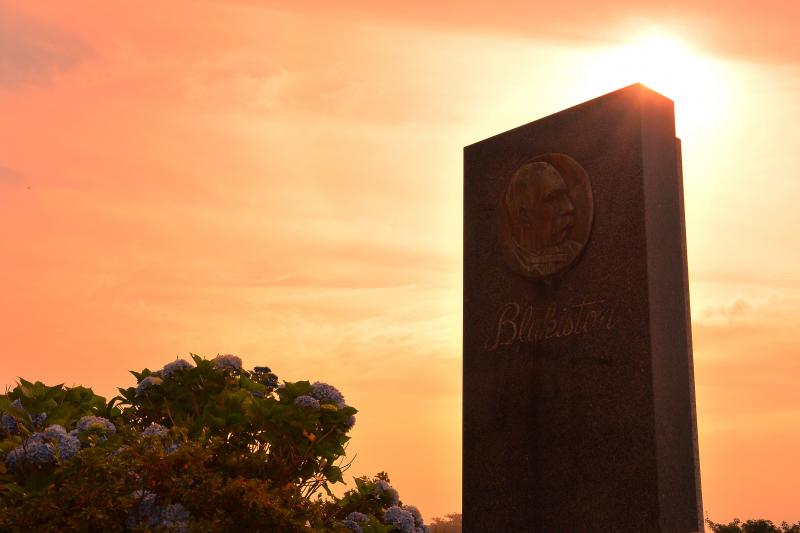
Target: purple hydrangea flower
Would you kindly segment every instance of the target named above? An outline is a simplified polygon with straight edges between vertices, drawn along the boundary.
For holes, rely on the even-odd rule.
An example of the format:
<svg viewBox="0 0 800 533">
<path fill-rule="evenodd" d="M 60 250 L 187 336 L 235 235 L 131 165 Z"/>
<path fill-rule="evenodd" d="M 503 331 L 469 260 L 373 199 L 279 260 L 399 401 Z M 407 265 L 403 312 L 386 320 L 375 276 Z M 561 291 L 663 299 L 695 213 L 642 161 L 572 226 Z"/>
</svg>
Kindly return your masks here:
<svg viewBox="0 0 800 533">
<path fill-rule="evenodd" d="M 16 447 L 6 456 L 5 461 L 8 468 L 13 471 L 18 469 L 23 463 L 38 464 L 50 464 L 71 459 L 80 448 L 80 440 L 73 435 L 68 434 L 62 425 L 51 425 L 41 432 L 34 433 L 21 445 Z"/>
<path fill-rule="evenodd" d="M 214 360 L 215 368 L 219 370 L 240 370 L 242 367 L 242 361 L 240 357 L 230 354 L 224 355 L 217 355 Z"/>
<path fill-rule="evenodd" d="M 311 395 L 322 403 L 334 404 L 341 409 L 345 406 L 345 401 L 343 396 L 339 390 L 328 384 L 319 382 L 315 382 L 312 386 Z"/>
<path fill-rule="evenodd" d="M 177 373 L 194 367 L 192 364 L 184 359 L 178 359 L 176 360 L 165 364 L 161 371 L 162 376 L 165 378 Z"/>
<path fill-rule="evenodd" d="M 416 527 L 422 526 L 424 522 L 423 518 L 419 510 L 416 506 L 410 505 L 405 505 L 401 508 L 411 513 L 414 518 L 414 522 Z"/>
<path fill-rule="evenodd" d="M 346 421 L 342 424 L 344 428 L 344 429 L 348 431 L 354 427 L 356 420 L 356 419 L 355 415 L 350 415 Z"/>
<path fill-rule="evenodd" d="M 47 413 L 46 412 L 42 412 L 35 416 L 32 421 L 35 428 L 41 428 L 43 427 L 47 417 Z"/>
<path fill-rule="evenodd" d="M 156 377 L 151 375 L 146 377 L 137 385 L 136 390 L 136 396 L 140 395 L 149 387 L 155 385 L 160 385 L 164 382 L 160 377 Z"/>
<path fill-rule="evenodd" d="M 179 503 L 171 504 L 163 507 L 157 503 L 157 495 L 148 491 L 137 491 L 132 494 L 136 500 L 135 505 L 126 518 L 126 525 L 128 529 L 134 529 L 142 525 L 151 528 L 164 528 L 169 531 L 173 531 L 183 533 L 188 531 L 188 522 L 191 517 L 189 512 Z"/>
<path fill-rule="evenodd" d="M 116 428 L 113 423 L 104 417 L 90 416 L 83 416 L 77 423 L 76 428 L 77 434 L 90 434 L 99 435 L 101 440 L 106 440 L 116 432 Z"/>
<path fill-rule="evenodd" d="M 381 479 L 375 480 L 375 487 L 374 492 L 380 499 L 385 497 L 389 500 L 390 505 L 395 506 L 399 503 L 399 495 L 397 491 L 387 482 Z"/>
<path fill-rule="evenodd" d="M 12 415 L 8 413 L 3 413 L 0 417 L 0 429 L 2 429 L 2 432 L 12 435 L 19 434 L 18 419 Z"/>
<path fill-rule="evenodd" d="M 414 517 L 410 512 L 401 508 L 396 505 L 393 505 L 384 512 L 383 519 L 384 523 L 391 524 L 398 528 L 403 533 L 415 533 Z"/>
<path fill-rule="evenodd" d="M 351 520 L 345 519 L 340 523 L 352 532 L 355 533 L 363 533 L 363 531 L 359 524 L 356 522 Z"/>
<path fill-rule="evenodd" d="M 42 428 L 47 417 L 47 413 L 43 412 L 33 417 L 29 415 L 25 418 L 31 422 L 27 423 L 10 412 L 0 414 L 0 434 L 5 433 L 12 435 L 16 435 L 20 433 L 20 423 L 30 430 Z M 12 401 L 11 407 L 17 410 L 21 410 L 27 414 L 27 412 L 19 399 Z"/>
<path fill-rule="evenodd" d="M 146 429 L 142 431 L 142 436 L 144 439 L 157 438 L 162 439 L 169 436 L 169 429 L 157 423 L 151 423 Z M 180 448 L 181 444 L 179 441 L 170 438 L 162 440 L 163 448 L 167 453 L 171 453 Z"/>
<path fill-rule="evenodd" d="M 415 533 L 430 533 L 430 529 L 429 527 L 425 525 L 422 525 L 415 528 Z"/>
<path fill-rule="evenodd" d="M 4 459 L 4 461 L 9 471 L 16 471 L 20 465 L 25 459 L 25 450 L 22 446 L 18 446 L 9 452 Z"/>
<path fill-rule="evenodd" d="M 306 395 L 303 395 L 296 397 L 293 403 L 298 406 L 311 409 L 318 410 L 320 407 L 320 402 L 315 398 L 311 396 Z"/>
<path fill-rule="evenodd" d="M 151 423 L 146 429 L 142 431 L 142 436 L 145 437 L 154 437 L 152 436 L 162 437 L 168 434 L 169 430 L 165 427 L 159 424 L 155 423 Z"/>
<path fill-rule="evenodd" d="M 138 490 L 133 493 L 135 504 L 129 513 L 126 518 L 126 525 L 128 529 L 133 529 L 143 522 L 149 525 L 154 525 L 158 521 L 156 501 L 156 494 L 151 492 Z"/>
<path fill-rule="evenodd" d="M 355 511 L 346 516 L 346 520 L 350 520 L 356 522 L 365 522 L 365 523 L 369 521 L 369 517 L 367 515 L 360 512 Z"/>
<path fill-rule="evenodd" d="M 191 517 L 190 513 L 179 503 L 174 503 L 165 507 L 162 512 L 159 520 L 156 525 L 163 527 L 169 531 L 174 531 L 177 533 L 183 533 L 188 531 L 188 522 Z"/>
</svg>

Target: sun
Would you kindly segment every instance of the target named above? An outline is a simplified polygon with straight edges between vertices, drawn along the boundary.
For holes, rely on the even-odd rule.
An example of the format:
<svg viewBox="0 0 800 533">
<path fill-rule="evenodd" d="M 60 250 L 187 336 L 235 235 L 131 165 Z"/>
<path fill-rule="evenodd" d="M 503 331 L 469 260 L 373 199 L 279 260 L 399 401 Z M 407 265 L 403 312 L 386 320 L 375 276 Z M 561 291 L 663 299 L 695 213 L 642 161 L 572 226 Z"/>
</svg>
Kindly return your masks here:
<svg viewBox="0 0 800 533">
<path fill-rule="evenodd" d="M 610 83 L 617 86 L 640 82 L 674 101 L 676 108 L 676 121 L 680 134 L 693 134 L 714 127 L 719 127 L 723 116 L 725 96 L 727 91 L 725 73 L 718 62 L 694 49 L 685 41 L 671 34 L 657 30 L 648 30 L 640 34 L 628 43 L 606 50 L 599 54 L 598 62 L 593 69 L 593 76 L 602 83 Z"/>
<path fill-rule="evenodd" d="M 685 43 L 672 36 L 657 33 L 644 36 L 640 41 L 624 48 L 621 51 L 622 61 L 635 71 L 642 83 L 674 100 L 715 84 L 706 60 L 691 51 Z"/>
</svg>

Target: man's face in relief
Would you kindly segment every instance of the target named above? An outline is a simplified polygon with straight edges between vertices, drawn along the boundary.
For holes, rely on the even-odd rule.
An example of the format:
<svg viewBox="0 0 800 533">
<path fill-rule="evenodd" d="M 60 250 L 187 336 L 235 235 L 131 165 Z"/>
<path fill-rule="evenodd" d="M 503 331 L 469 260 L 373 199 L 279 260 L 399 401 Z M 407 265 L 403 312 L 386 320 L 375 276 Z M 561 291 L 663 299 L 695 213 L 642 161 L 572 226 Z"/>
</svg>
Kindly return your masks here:
<svg viewBox="0 0 800 533">
<path fill-rule="evenodd" d="M 513 187 L 516 198 L 511 199 L 514 205 L 510 205 L 512 216 L 527 235 L 520 244 L 531 251 L 560 244 L 565 241 L 575 221 L 575 207 L 570 198 L 566 184 L 561 176 L 551 164 L 538 162 L 523 167 L 515 178 L 517 182 Z"/>
</svg>

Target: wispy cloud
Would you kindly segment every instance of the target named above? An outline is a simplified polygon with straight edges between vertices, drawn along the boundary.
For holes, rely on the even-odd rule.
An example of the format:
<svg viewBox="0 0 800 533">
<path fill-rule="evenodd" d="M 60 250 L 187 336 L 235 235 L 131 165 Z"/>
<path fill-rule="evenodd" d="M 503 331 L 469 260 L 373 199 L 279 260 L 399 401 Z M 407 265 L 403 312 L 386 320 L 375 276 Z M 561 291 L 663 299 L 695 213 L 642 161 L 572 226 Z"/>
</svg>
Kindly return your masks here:
<svg viewBox="0 0 800 533">
<path fill-rule="evenodd" d="M 796 21 L 800 13 L 800 5 L 792 0 L 775 0 L 766 4 L 721 0 L 702 2 L 687 0 L 648 2 L 630 0 L 555 2 L 511 0 L 500 4 L 491 0 L 482 0 L 466 3 L 449 0 L 433 3 L 420 0 L 410 0 L 402 3 L 402 9 L 391 3 L 372 2 L 364 0 L 343 0 L 334 4 L 312 0 L 277 0 L 270 3 L 270 9 L 280 8 L 290 11 L 327 11 L 326 16 L 337 18 L 367 17 L 395 25 L 404 23 L 438 30 L 464 32 L 514 33 L 536 39 L 617 41 L 624 40 L 639 29 L 657 26 L 677 28 L 689 39 L 719 53 L 760 61 L 775 62 L 800 62 L 800 41 L 796 37 Z M 260 5 L 259 0 L 239 0 L 241 4 Z"/>
<path fill-rule="evenodd" d="M 37 21 L 0 6 L 0 87 L 10 87 L 49 84 L 58 72 L 67 70 L 77 65 L 88 51 L 85 45 L 78 39 L 54 28 L 47 27 Z"/>
<path fill-rule="evenodd" d="M 8 167 L 4 166 L 0 164 L 0 184 L 4 184 L 17 185 L 22 184 L 25 179 L 23 175 L 19 173 Z"/>
</svg>

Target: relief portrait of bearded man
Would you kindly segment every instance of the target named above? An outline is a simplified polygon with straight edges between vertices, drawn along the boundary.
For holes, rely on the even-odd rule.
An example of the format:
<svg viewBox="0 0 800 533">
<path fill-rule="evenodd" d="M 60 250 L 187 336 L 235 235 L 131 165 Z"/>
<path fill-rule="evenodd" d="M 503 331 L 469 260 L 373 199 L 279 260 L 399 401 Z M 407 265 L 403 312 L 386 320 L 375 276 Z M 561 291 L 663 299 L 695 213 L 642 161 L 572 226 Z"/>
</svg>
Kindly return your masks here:
<svg viewBox="0 0 800 533">
<path fill-rule="evenodd" d="M 581 252 L 582 244 L 568 238 L 576 220 L 576 209 L 565 181 L 556 168 L 548 162 L 539 161 L 522 165 L 512 176 L 504 197 L 510 239 L 506 244 L 506 251 L 516 270 L 530 277 L 544 277 L 554 273 L 569 264 Z"/>
</svg>

